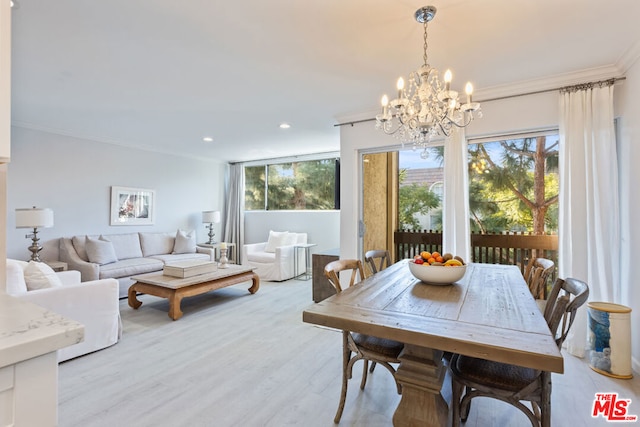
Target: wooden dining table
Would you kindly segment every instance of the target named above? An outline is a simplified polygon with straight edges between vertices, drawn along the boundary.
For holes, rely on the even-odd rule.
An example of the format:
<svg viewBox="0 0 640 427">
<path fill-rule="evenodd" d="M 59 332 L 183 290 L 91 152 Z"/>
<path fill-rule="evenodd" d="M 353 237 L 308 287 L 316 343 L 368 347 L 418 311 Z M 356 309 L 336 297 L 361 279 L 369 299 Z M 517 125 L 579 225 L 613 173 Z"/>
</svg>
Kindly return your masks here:
<svg viewBox="0 0 640 427">
<path fill-rule="evenodd" d="M 432 285 L 421 282 L 410 273 L 406 260 L 402 260 L 331 297 L 306 309 L 303 313 L 304 322 L 396 340 L 405 343 L 395 379 L 402 385 L 402 396 L 393 417 L 393 426 L 443 426 L 447 424 L 449 408 L 441 393 L 446 368 L 442 360 L 443 352 L 450 352 L 557 373 L 563 373 L 563 358 L 517 266 L 489 264 L 468 264 L 463 278 L 450 285 Z"/>
</svg>

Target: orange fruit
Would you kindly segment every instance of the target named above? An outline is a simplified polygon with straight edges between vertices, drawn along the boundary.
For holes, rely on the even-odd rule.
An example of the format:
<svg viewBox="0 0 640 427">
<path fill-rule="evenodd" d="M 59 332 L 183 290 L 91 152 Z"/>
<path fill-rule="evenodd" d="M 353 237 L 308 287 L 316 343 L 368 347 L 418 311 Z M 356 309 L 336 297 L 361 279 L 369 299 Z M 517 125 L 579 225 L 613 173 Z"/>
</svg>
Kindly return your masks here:
<svg viewBox="0 0 640 427">
<path fill-rule="evenodd" d="M 431 254 L 432 257 L 437 259 L 437 258 L 441 256 L 441 254 L 439 252 L 435 251 L 432 253 Z"/>
<path fill-rule="evenodd" d="M 432 257 L 432 254 L 426 251 L 422 251 L 420 254 L 421 257 L 425 260 L 427 260 Z"/>
<path fill-rule="evenodd" d="M 432 258 L 434 257 L 429 257 L 431 258 L 427 258 L 429 259 L 427 260 L 429 264 L 431 264 L 437 261 L 436 260 L 436 259 Z"/>
<path fill-rule="evenodd" d="M 444 261 L 443 257 L 442 256 L 439 256 L 435 257 L 435 260 L 438 262 L 443 263 Z"/>
</svg>

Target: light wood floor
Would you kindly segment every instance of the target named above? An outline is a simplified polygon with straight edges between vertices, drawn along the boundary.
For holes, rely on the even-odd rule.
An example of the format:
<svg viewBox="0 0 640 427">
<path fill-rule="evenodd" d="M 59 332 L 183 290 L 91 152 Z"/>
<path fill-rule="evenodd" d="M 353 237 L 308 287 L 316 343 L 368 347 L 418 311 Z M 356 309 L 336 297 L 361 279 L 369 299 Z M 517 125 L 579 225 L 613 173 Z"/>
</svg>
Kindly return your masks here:
<svg viewBox="0 0 640 427">
<path fill-rule="evenodd" d="M 167 315 L 168 301 L 147 295 L 139 297 L 144 304 L 137 310 L 130 309 L 125 299 L 119 302 L 125 332 L 119 343 L 107 349 L 59 364 L 59 426 L 223 426 L 331 426 L 339 398 L 341 381 L 341 335 L 336 331 L 303 323 L 300 312 L 312 303 L 310 281 L 291 280 L 283 283 L 264 282 L 256 295 L 247 293 L 248 284 L 238 285 L 184 300 L 182 306 L 185 314 L 179 321 L 172 321 Z M 565 375 L 553 375 L 552 426 L 572 426 L 609 425 L 605 420 L 590 417 L 595 392 L 618 392 L 621 398 L 632 399 L 630 414 L 640 415 L 640 379 L 616 380 L 594 373 L 583 360 L 565 355 Z M 392 378 L 386 370 L 378 369 L 369 378 L 365 392 L 359 389 L 361 370 L 358 363 L 351 381 L 341 426 L 390 426 L 394 410 L 399 400 Z M 475 399 L 466 426 L 481 427 L 528 426 L 528 421 L 520 412 L 501 402 L 481 398 Z M 443 393 L 446 400 L 450 399 L 450 388 L 446 377 Z"/>
</svg>

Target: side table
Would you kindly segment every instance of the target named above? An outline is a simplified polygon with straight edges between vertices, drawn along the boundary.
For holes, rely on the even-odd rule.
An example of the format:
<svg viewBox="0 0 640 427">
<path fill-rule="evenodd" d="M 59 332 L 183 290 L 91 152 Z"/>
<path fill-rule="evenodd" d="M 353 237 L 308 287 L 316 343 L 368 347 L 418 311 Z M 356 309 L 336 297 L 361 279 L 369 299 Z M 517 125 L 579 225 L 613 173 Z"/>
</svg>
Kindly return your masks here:
<svg viewBox="0 0 640 427">
<path fill-rule="evenodd" d="M 324 268 L 328 263 L 339 259 L 340 252 L 339 248 L 334 248 L 336 249 L 326 250 L 312 255 L 313 272 L 312 283 L 312 295 L 313 301 L 317 303 L 337 293 L 336 290 L 328 280 L 324 274 Z"/>
<path fill-rule="evenodd" d="M 308 243 L 306 244 L 296 244 L 294 247 L 294 278 L 298 280 L 310 280 L 312 276 L 309 268 L 311 264 L 310 260 L 311 260 L 310 248 L 318 245 L 314 243 Z M 304 253 L 304 270 L 301 274 L 299 271 L 299 250 L 302 250 Z"/>
<path fill-rule="evenodd" d="M 237 259 L 236 244 L 227 242 L 227 256 L 232 264 L 237 264 Z M 214 257 L 217 261 L 220 256 L 220 241 L 212 244 L 204 243 L 198 243 L 197 246 L 207 248 L 212 248 L 215 252 Z"/>
<path fill-rule="evenodd" d="M 52 268 L 55 272 L 65 271 L 68 269 L 68 265 L 66 262 L 56 261 L 45 261 L 45 265 L 46 264 Z"/>
</svg>

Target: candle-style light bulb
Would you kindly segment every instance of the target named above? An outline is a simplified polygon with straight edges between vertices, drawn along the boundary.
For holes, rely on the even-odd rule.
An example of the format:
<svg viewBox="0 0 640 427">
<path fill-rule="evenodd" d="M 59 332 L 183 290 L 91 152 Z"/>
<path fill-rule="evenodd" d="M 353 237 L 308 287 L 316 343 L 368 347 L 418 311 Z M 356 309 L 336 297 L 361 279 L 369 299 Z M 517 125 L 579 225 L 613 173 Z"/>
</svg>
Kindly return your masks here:
<svg viewBox="0 0 640 427">
<path fill-rule="evenodd" d="M 467 103 L 471 103 L 471 96 L 473 92 L 473 87 L 471 83 L 469 82 L 467 82 L 465 89 L 465 91 L 467 95 Z"/>
<path fill-rule="evenodd" d="M 384 95 L 383 95 L 381 99 L 382 111 L 383 116 L 386 116 L 388 108 L 389 100 L 386 94 Z"/>
<path fill-rule="evenodd" d="M 445 86 L 445 90 L 449 91 L 450 89 L 450 84 L 452 80 L 452 74 L 451 70 L 447 69 L 444 75 Z"/>
<path fill-rule="evenodd" d="M 405 83 L 403 78 L 401 77 L 400 77 L 397 82 L 398 98 L 399 99 L 403 98 L 402 97 L 402 92 L 404 88 Z"/>
</svg>

